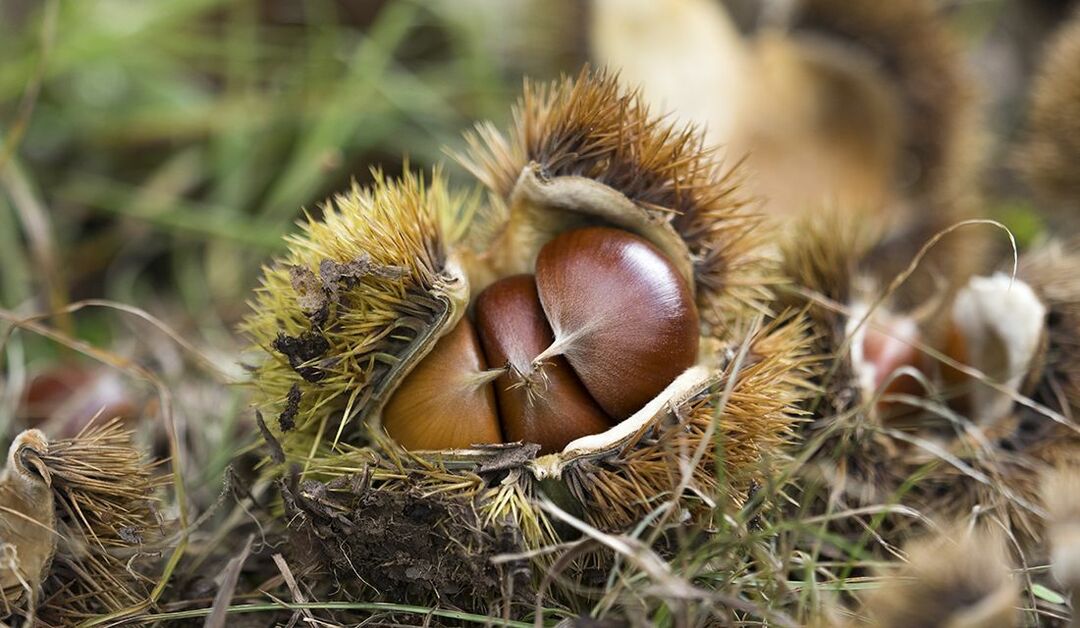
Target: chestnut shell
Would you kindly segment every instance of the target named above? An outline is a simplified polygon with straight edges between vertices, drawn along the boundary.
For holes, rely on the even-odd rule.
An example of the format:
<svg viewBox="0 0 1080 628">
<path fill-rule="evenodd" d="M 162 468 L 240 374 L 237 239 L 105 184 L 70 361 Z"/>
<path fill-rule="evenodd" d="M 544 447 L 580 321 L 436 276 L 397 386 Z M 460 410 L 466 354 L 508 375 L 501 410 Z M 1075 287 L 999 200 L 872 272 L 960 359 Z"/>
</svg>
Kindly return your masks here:
<svg viewBox="0 0 1080 628">
<path fill-rule="evenodd" d="M 621 421 L 643 407 L 696 361 L 699 342 L 699 318 L 689 286 L 673 265 L 652 243 L 627 231 L 606 227 L 588 227 L 562 233 L 541 248 L 536 265 L 536 281 L 540 299 L 561 351 L 591 394 L 609 415 Z"/>
<path fill-rule="evenodd" d="M 494 391 L 491 384 L 477 379 L 487 367 L 473 324 L 463 318 L 433 349 L 402 382 L 385 407 L 383 413 L 383 426 L 389 435 L 408 450 L 466 448 L 470 445 L 500 443 L 502 439 Z"/>
<path fill-rule="evenodd" d="M 569 442 L 579 437 L 604 431 L 610 427 L 610 421 L 562 356 L 547 357 L 542 364 L 534 365 L 534 359 L 553 342 L 553 334 L 545 319 L 533 275 L 515 275 L 495 282 L 479 295 L 476 303 L 475 318 L 488 363 L 494 368 L 506 367 L 507 371 L 495 383 L 504 432 L 509 440 L 539 443 L 543 454 L 561 450 Z"/>
</svg>

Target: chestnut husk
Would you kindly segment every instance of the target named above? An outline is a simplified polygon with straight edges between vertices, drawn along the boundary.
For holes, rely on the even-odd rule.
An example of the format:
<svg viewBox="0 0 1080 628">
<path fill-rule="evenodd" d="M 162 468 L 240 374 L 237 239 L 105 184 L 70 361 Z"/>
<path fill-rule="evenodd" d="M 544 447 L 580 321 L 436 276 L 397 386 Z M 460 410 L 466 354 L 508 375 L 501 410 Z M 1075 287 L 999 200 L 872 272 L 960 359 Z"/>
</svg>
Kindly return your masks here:
<svg viewBox="0 0 1080 628">
<path fill-rule="evenodd" d="M 737 192 L 737 175 L 704 147 L 695 129 L 668 127 L 648 113 L 636 93 L 624 91 L 611 74 L 585 69 L 580 76 L 543 87 L 528 85 L 509 140 L 487 125 L 471 139 L 474 149 L 464 161 L 490 191 L 487 205 L 477 207 L 452 194 L 439 172 L 426 184 L 414 174 L 394 183 L 378 174 L 372 189 L 354 188 L 325 206 L 323 220 L 306 219 L 303 235 L 290 237 L 290 253 L 267 269 L 243 329 L 268 359 L 254 366 L 253 381 L 260 391 L 258 406 L 282 440 L 286 455 L 309 457 L 313 451 L 330 452 L 338 442 L 365 443 L 368 431 L 378 431 L 380 411 L 401 380 L 460 319 L 470 298 L 496 279 L 530 270 L 540 247 L 554 235 L 583 225 L 603 224 L 631 231 L 650 241 L 669 258 L 694 292 L 701 314 L 703 335 L 716 343 L 730 337 L 738 321 L 766 309 L 768 265 L 760 251 L 760 222 Z"/>
<path fill-rule="evenodd" d="M 970 406 L 950 409 L 947 404 L 958 405 L 946 374 L 952 369 L 928 357 L 920 367 L 931 387 L 912 420 L 882 420 L 866 410 L 866 401 L 842 355 L 835 355 L 843 339 L 844 316 L 824 301 L 845 302 L 853 275 L 849 269 L 858 267 L 857 256 L 845 257 L 856 240 L 839 228 L 802 228 L 801 234 L 834 234 L 827 239 L 815 238 L 788 245 L 786 273 L 801 287 L 797 294 L 817 293 L 806 307 L 818 340 L 815 350 L 834 355 L 837 362 L 832 378 L 822 382 L 823 394 L 803 436 L 811 463 L 800 470 L 800 485 L 807 491 L 818 478 L 830 510 L 875 506 L 904 494 L 904 504 L 914 506 L 929 517 L 977 521 L 989 517 L 1002 524 L 1029 562 L 1045 559 L 1045 513 L 1039 489 L 1041 476 L 1049 469 L 1074 461 L 1080 448 L 1080 427 L 1070 420 L 1080 408 L 1080 354 L 1076 349 L 1080 335 L 1080 257 L 1060 243 L 1045 243 L 1022 255 L 1015 280 L 1004 276 L 996 280 L 1016 293 L 1029 287 L 1046 309 L 1042 339 L 1014 393 L 1027 402 L 1013 402 L 1004 414 L 985 414 Z M 883 516 L 876 530 L 890 544 L 903 540 L 919 522 L 904 514 Z M 947 333 L 928 336 L 922 343 L 942 350 L 948 358 L 964 360 L 950 349 Z M 860 526 L 843 531 L 860 536 Z M 939 309 L 949 312 L 947 301 Z"/>
<path fill-rule="evenodd" d="M 867 208 L 870 198 L 845 198 L 839 194 L 821 200 L 842 203 L 841 209 L 854 220 L 865 219 L 869 212 L 888 227 L 866 260 L 866 269 L 882 285 L 903 271 L 925 241 L 962 221 L 978 217 L 980 202 L 976 193 L 982 138 L 978 125 L 975 81 L 966 68 L 962 43 L 953 31 L 945 11 L 932 0 L 851 3 L 844 0 L 794 0 L 789 11 L 777 12 L 773 26 L 764 31 L 778 34 L 790 55 L 806 66 L 801 72 L 823 76 L 816 83 L 838 82 L 864 92 L 883 91 L 888 101 L 876 115 L 871 107 L 848 113 L 850 95 L 844 92 L 828 94 L 842 103 L 824 109 L 837 117 L 827 118 L 844 129 L 857 124 L 858 117 L 870 116 L 874 132 L 857 134 L 853 141 L 863 142 L 890 127 L 895 127 L 895 145 L 889 147 L 888 191 L 882 201 Z M 983 228 L 966 227 L 950 234 L 927 252 L 926 260 L 893 296 L 897 306 L 911 310 L 938 296 L 940 277 L 947 278 L 946 290 L 958 289 L 969 276 L 981 269 L 989 232 Z M 840 134 L 827 126 L 821 134 L 830 140 Z"/>
<path fill-rule="evenodd" d="M 328 455 L 339 442 L 364 443 L 369 422 L 375 421 L 403 377 L 432 350 L 439 339 L 453 329 L 464 314 L 470 287 L 450 249 L 459 220 L 473 209 L 459 196 L 452 195 L 442 174 L 436 170 L 427 184 L 420 175 L 407 174 L 399 181 L 391 181 L 376 172 L 374 185 L 366 190 L 356 186 L 324 205 L 321 221 L 308 215 L 302 226 L 304 234 L 289 237 L 289 254 L 265 268 L 251 311 L 241 328 L 262 355 L 252 371 L 252 382 L 259 392 L 256 407 L 271 419 L 269 424 L 289 456 L 310 457 L 318 448 Z"/>
<path fill-rule="evenodd" d="M 1011 575 L 1015 569 L 1002 534 L 996 529 L 985 525 L 971 529 L 961 523 L 944 524 L 941 530 L 908 543 L 904 547 L 905 561 L 894 569 L 880 573 L 881 586 L 862 595 L 871 625 L 887 628 L 901 628 L 911 626 L 993 626 L 1004 627 L 1021 625 L 1019 611 L 1020 588 Z"/>
<path fill-rule="evenodd" d="M 515 443 L 441 452 L 406 452 L 378 431 L 368 447 L 343 446 L 337 455 L 311 458 L 304 480 L 287 491 L 285 516 L 296 547 L 309 549 L 321 539 L 334 539 L 333 545 L 314 552 L 302 548 L 295 558 L 311 565 L 317 582 L 350 582 L 348 596 L 373 595 L 354 580 L 351 564 L 376 564 L 387 542 L 421 567 L 436 562 L 432 556 L 408 554 L 415 544 L 376 540 L 371 531 L 406 524 L 419 512 L 446 513 L 428 516 L 422 544 L 479 569 L 464 589 L 456 576 L 448 580 L 423 570 L 424 579 L 383 572 L 392 581 L 382 588 L 382 599 L 446 599 L 462 607 L 492 612 L 494 604 L 529 608 L 536 583 L 551 569 L 559 554 L 543 550 L 576 538 L 570 527 L 538 503 L 548 502 L 604 533 L 624 533 L 671 500 L 683 515 L 679 525 L 705 525 L 718 509 L 733 513 L 747 503 L 756 487 L 772 482 L 789 459 L 787 454 L 802 414 L 799 408 L 810 392 L 809 375 L 816 363 L 807 350 L 805 326 L 773 324 L 746 336 L 714 366 L 694 366 L 639 412 L 610 430 L 573 441 L 560 453 L 536 457 L 538 445 Z M 562 566 L 566 578 L 584 585 L 591 577 L 590 565 L 605 564 L 611 558 L 591 551 Z M 374 528 L 360 523 L 372 506 L 397 499 L 405 504 Z M 583 593 L 575 586 L 549 589 L 550 602 L 575 605 Z M 697 453 L 702 454 L 683 485 L 678 461 Z M 484 561 L 497 554 L 526 556 L 496 567 Z M 509 579 L 521 597 L 505 598 Z M 532 574 L 521 581 L 512 566 Z"/>
<path fill-rule="evenodd" d="M 881 238 L 879 227 L 864 219 L 853 219 L 840 207 L 826 207 L 793 223 L 780 242 L 780 269 L 787 282 L 777 306 L 805 312 L 813 353 L 824 357 L 827 365 L 815 375 L 814 383 L 820 391 L 809 408 L 808 419 L 799 426 L 803 463 L 795 470 L 802 493 L 801 505 L 812 517 L 889 503 L 919 468 L 911 455 L 914 445 L 896 434 L 914 427 L 939 427 L 938 423 L 900 394 L 918 399 L 926 395 L 921 383 L 906 375 L 868 384 L 863 359 L 856 347 L 879 322 L 877 315 L 869 311 L 888 313 L 894 306 L 890 298 L 880 296 L 891 287 L 878 285 L 868 261 Z M 890 541 L 899 540 L 914 522 L 903 516 L 882 516 L 879 533 Z M 830 529 L 840 534 L 862 535 L 862 522 L 839 516 L 830 522 Z M 932 324 L 919 326 L 923 344 L 934 345 L 938 333 Z M 910 367 L 925 371 L 928 359 L 920 355 Z"/>
<path fill-rule="evenodd" d="M 1052 241 L 1040 245 L 1021 256 L 1016 282 L 1028 285 L 1046 309 L 1041 345 L 1036 350 L 1018 392 L 1026 402 L 1013 401 L 1007 415 L 981 430 L 961 433 L 949 447 L 949 453 L 964 466 L 936 463 L 924 479 L 925 501 L 935 510 L 954 517 L 969 516 L 977 505 L 981 514 L 994 516 L 1009 525 L 1008 529 L 1030 561 L 1045 558 L 1046 516 L 1040 487 L 1043 475 L 1058 466 L 1074 464 L 1080 451 L 1080 427 L 1074 419 L 1080 411 L 1080 278 L 1080 254 L 1065 243 Z M 930 460 L 926 453 L 911 458 L 913 468 Z"/>
<path fill-rule="evenodd" d="M 807 394 L 812 361 L 803 323 L 755 325 L 769 296 L 769 267 L 758 247 L 765 235 L 736 188 L 737 175 L 706 150 L 694 129 L 669 128 L 648 113 L 634 92 L 624 92 L 612 75 L 589 71 L 546 87 L 528 85 L 509 141 L 486 125 L 476 137 L 467 164 L 490 193 L 482 206 L 452 194 L 439 171 L 426 183 L 413 174 L 392 182 L 378 175 L 371 189 L 354 188 L 325 206 L 322 220 L 306 219 L 303 234 L 291 237 L 289 254 L 268 268 L 243 328 L 264 356 L 252 371 L 259 409 L 269 420 L 269 438 L 279 441 L 283 458 L 264 467 L 266 474 L 279 475 L 295 464 L 300 471 L 286 501 L 291 529 L 302 535 L 344 524 L 327 519 L 326 500 L 345 499 L 354 488 L 445 498 L 479 517 L 440 517 L 432 524 L 451 539 L 458 524 L 464 545 L 483 555 L 490 539 L 513 539 L 524 549 L 538 549 L 561 539 L 566 531 L 536 501 L 542 494 L 602 531 L 625 531 L 665 499 L 676 499 L 691 517 L 702 517 L 719 505 L 739 507 L 754 481 L 764 481 L 783 459 Z M 514 443 L 452 450 L 406 451 L 381 428 L 381 409 L 410 371 L 461 318 L 468 303 L 486 286 L 501 278 L 532 270 L 539 248 L 558 233 L 590 224 L 616 227 L 642 236 L 666 255 L 690 287 L 702 316 L 700 360 L 630 418 L 603 432 L 575 440 L 558 453 L 537 457 L 536 445 Z M 680 455 L 701 452 L 685 484 L 680 476 Z M 551 554 L 538 552 L 533 560 L 541 574 Z M 364 534 L 362 529 L 345 526 L 334 535 Z"/>
<path fill-rule="evenodd" d="M 173 525 L 159 508 L 160 493 L 169 485 L 171 479 L 158 473 L 159 462 L 147 459 L 135 440 L 135 435 L 121 418 L 91 422 L 75 435 L 50 441 L 40 460 L 49 473 L 48 502 L 56 513 L 50 524 L 56 540 L 41 583 L 31 584 L 38 590 L 36 610 L 26 608 L 26 598 L 17 612 L 23 617 L 34 616 L 34 625 L 71 626 L 106 616 L 118 621 L 138 616 L 154 602 L 153 586 L 165 571 L 164 560 Z M 14 604 L 14 597 L 5 601 Z"/>
<path fill-rule="evenodd" d="M 1080 179 L 1076 176 L 1080 165 L 1080 12 L 1074 10 L 1071 18 L 1062 26 L 1046 46 L 1044 56 L 1033 85 L 1033 93 L 1027 114 L 1025 142 L 1014 156 L 1014 163 L 1024 174 L 1046 218 L 1052 225 L 1069 228 L 1074 234 L 1077 226 L 1076 214 L 1080 209 Z"/>
</svg>

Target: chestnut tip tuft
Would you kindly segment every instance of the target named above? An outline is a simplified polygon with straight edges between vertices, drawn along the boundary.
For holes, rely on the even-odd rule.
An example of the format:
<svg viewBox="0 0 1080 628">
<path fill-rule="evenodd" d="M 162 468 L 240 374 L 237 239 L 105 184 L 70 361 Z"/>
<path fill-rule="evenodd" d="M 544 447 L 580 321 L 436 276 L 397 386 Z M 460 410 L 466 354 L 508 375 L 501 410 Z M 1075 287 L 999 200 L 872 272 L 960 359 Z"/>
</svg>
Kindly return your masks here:
<svg viewBox="0 0 1080 628">
<path fill-rule="evenodd" d="M 476 304 L 476 320 L 482 345 L 489 363 L 496 367 L 507 366 L 505 373 L 496 380 L 495 385 L 505 435 L 509 440 L 539 443 L 543 454 L 559 451 L 569 442 L 579 437 L 604 431 L 612 424 L 563 356 L 550 356 L 538 362 L 536 358 L 553 342 L 553 334 L 544 316 L 534 279 L 532 275 L 515 275 L 495 282 L 479 295 Z"/>
</svg>

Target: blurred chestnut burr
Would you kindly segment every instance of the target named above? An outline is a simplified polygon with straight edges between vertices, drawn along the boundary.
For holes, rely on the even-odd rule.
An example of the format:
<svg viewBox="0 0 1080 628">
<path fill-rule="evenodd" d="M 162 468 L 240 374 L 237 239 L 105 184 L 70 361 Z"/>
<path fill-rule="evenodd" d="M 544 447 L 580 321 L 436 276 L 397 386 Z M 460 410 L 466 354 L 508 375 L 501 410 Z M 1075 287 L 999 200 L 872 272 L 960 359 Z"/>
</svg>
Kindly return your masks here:
<svg viewBox="0 0 1080 628">
<path fill-rule="evenodd" d="M 880 212 L 886 206 L 904 198 L 925 196 L 949 186 L 963 160 L 972 100 L 960 48 L 933 3 L 928 0 L 902 0 L 886 3 L 855 3 L 838 0 L 803 0 L 761 3 L 757 30 L 743 37 L 720 3 L 707 0 L 668 0 L 660 2 L 594 1 L 592 41 L 595 58 L 621 72 L 627 82 L 640 85 L 646 98 L 658 107 L 705 126 L 710 141 L 723 146 L 733 155 L 745 154 L 770 211 L 787 214 L 811 211 L 822 202 L 836 202 L 850 211 Z"/>
<path fill-rule="evenodd" d="M 781 272 L 792 284 L 779 301 L 779 308 L 800 308 L 809 306 L 819 353 L 838 358 L 833 374 L 825 379 L 825 422 L 829 422 L 832 413 L 859 406 L 877 397 L 878 401 L 868 408 L 875 419 L 909 412 L 911 408 L 884 397 L 897 394 L 918 395 L 926 391 L 917 371 L 925 370 L 925 360 L 916 345 L 928 341 L 926 326 L 917 312 L 906 312 L 895 307 L 891 299 L 877 300 L 882 288 L 869 273 L 868 262 L 880 237 L 880 227 L 867 216 L 852 218 L 834 206 L 795 219 L 780 242 Z"/>
<path fill-rule="evenodd" d="M 975 177 L 980 139 L 975 121 L 973 92 L 959 44 L 932 0 L 898 0 L 894 2 L 850 2 L 843 0 L 802 0 L 759 3 L 755 31 L 741 35 L 719 2 L 707 0 L 672 0 L 628 3 L 594 0 L 592 31 L 593 58 L 619 72 L 630 85 L 638 85 L 653 106 L 704 126 L 709 143 L 722 146 L 731 159 L 745 158 L 747 182 L 769 215 L 788 218 L 835 206 L 852 218 L 865 214 L 887 228 L 873 259 L 877 277 L 890 278 L 901 271 L 926 241 L 942 230 L 975 215 Z M 950 235 L 933 249 L 923 266 L 897 297 L 905 306 L 917 305 L 939 289 L 931 275 L 944 278 L 948 288 L 955 288 L 979 267 L 984 231 L 968 228 Z"/>
<path fill-rule="evenodd" d="M 1034 84 L 1029 108 L 1025 141 L 1013 160 L 1024 174 L 1041 208 L 1052 224 L 1074 229 L 1080 225 L 1080 6 L 1073 11 L 1072 17 L 1045 46 L 1044 53 Z"/>
<path fill-rule="evenodd" d="M 1041 487 L 1042 499 L 1048 514 L 1048 540 L 1050 548 L 1051 571 L 1056 581 L 1069 591 L 1073 607 L 1073 618 L 1071 626 L 1080 626 L 1080 617 L 1077 617 L 1077 605 L 1080 601 L 1080 472 L 1075 459 L 1067 466 L 1062 466 L 1048 471 L 1042 478 Z"/>
<path fill-rule="evenodd" d="M 1055 468 L 1075 466 L 1080 450 L 1080 430 L 1075 421 L 1080 404 L 1080 273 L 1080 257 L 1069 247 L 1053 242 L 1035 247 L 1020 257 L 1019 271 L 1015 279 L 1005 273 L 973 278 L 955 299 L 949 319 L 953 327 L 942 341 L 943 352 L 955 361 L 976 369 L 981 375 L 941 365 L 941 380 L 945 399 L 970 422 L 949 447 L 970 467 L 995 479 L 992 485 L 983 485 L 946 464 L 926 476 L 927 486 L 947 489 L 927 491 L 934 510 L 966 516 L 976 512 L 1002 519 L 1024 554 L 1046 560 L 1047 542 L 1055 543 L 1057 520 L 1054 503 L 1067 504 L 1069 499 L 1059 489 L 1047 490 L 1045 474 Z M 1036 506 L 1040 504 L 1050 515 L 1048 520 Z"/>
<path fill-rule="evenodd" d="M 867 595 L 866 606 L 872 625 L 887 628 L 904 628 L 916 626 L 936 626 L 944 628 L 1009 628 L 1022 625 L 1016 609 L 1019 604 L 1018 589 L 1012 578 L 1010 565 L 1003 540 L 997 535 L 985 530 L 968 530 L 959 525 L 953 525 L 945 528 L 931 538 L 918 540 L 905 547 L 907 562 L 895 572 L 884 575 L 885 585 Z"/>
</svg>

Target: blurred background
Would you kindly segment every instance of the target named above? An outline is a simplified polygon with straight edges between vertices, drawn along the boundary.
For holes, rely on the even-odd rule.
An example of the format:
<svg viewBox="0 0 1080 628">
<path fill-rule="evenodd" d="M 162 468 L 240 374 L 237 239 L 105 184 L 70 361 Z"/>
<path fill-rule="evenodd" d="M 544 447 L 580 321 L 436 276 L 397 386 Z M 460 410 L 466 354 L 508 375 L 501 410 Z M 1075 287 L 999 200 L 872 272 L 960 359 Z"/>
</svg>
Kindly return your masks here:
<svg viewBox="0 0 1080 628">
<path fill-rule="evenodd" d="M 619 54 L 657 59 L 632 33 L 598 53 L 597 26 L 649 10 L 656 24 L 682 9 L 676 0 L 581 0 L 288 1 L 284 0 L 0 0 L 0 302 L 4 314 L 0 395 L 0 433 L 48 420 L 55 431 L 74 430 L 101 407 L 151 424 L 160 417 L 160 383 L 169 388 L 177 424 L 188 448 L 193 491 L 216 496 L 218 479 L 234 450 L 249 441 L 242 388 L 221 385 L 243 379 L 243 342 L 234 331 L 261 266 L 274 255 L 304 209 L 317 215 L 322 200 L 378 167 L 395 176 L 404 166 L 427 171 L 464 143 L 461 134 L 480 119 L 506 124 L 525 75 L 544 80 L 575 72 L 590 58 L 619 65 Z M 1022 132 L 1027 90 L 1045 43 L 1068 14 L 1070 3 L 1050 0 L 957 0 L 940 5 L 958 38 L 975 85 L 984 139 L 980 146 L 981 214 L 1005 221 L 1023 242 L 1037 237 L 1045 223 L 1015 174 L 1009 157 Z M 731 32 L 751 32 L 786 3 L 728 0 Z M 48 313 L 36 329 L 11 330 L 12 321 Z M 701 54 L 702 70 L 711 66 L 710 49 L 680 51 L 685 61 Z M 677 28 L 650 44 L 677 47 L 683 41 Z M 473 185 L 451 161 L 448 174 L 460 185 Z M 652 76 L 666 76 L 661 63 Z"/>
</svg>

